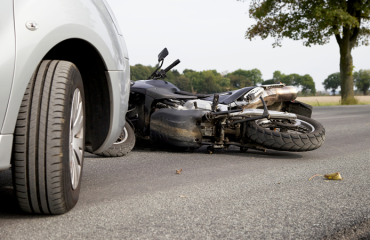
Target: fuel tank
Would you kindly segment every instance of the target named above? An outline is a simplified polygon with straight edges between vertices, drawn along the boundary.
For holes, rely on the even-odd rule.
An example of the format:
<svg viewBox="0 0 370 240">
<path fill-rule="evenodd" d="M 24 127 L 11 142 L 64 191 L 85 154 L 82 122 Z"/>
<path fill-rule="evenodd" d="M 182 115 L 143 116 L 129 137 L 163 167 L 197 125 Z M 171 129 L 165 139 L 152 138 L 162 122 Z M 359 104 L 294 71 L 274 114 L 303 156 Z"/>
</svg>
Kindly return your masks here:
<svg viewBox="0 0 370 240">
<path fill-rule="evenodd" d="M 162 143 L 176 146 L 181 147 L 200 147 L 202 140 L 201 127 L 201 123 L 203 111 L 199 110 L 189 110 L 185 111 L 173 109 L 164 108 L 158 110 L 152 114 L 150 124 L 150 138 L 154 143 L 158 142 Z"/>
</svg>

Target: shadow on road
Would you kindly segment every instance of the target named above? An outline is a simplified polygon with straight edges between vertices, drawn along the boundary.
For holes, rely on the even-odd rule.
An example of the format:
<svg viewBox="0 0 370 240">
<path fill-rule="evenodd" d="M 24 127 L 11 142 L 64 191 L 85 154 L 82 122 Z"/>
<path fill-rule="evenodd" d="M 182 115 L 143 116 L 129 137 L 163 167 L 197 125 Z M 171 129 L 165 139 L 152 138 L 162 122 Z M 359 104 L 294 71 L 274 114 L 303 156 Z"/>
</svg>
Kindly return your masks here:
<svg viewBox="0 0 370 240">
<path fill-rule="evenodd" d="M 22 215 L 22 213 L 18 205 L 16 197 L 13 188 L 12 181 L 12 177 L 11 170 L 7 170 L 7 171 L 0 172 L 0 219 L 5 218 L 9 218 L 10 215 L 14 216 L 15 215 Z M 24 218 L 24 215 L 21 217 Z"/>
<path fill-rule="evenodd" d="M 218 149 L 212 154 L 208 154 L 205 146 L 195 150 L 194 152 L 189 151 L 189 149 L 182 151 L 172 148 L 163 148 L 154 150 L 149 147 L 141 146 L 139 147 L 135 147 L 131 154 L 140 153 L 150 153 L 152 152 L 157 154 L 166 153 L 173 153 L 180 156 L 181 162 L 192 165 L 196 163 L 187 162 L 191 159 L 194 160 L 191 156 L 197 156 L 196 159 L 203 159 L 195 161 L 201 164 L 197 167 L 201 167 L 210 162 L 210 160 L 214 160 L 231 163 L 236 161 L 249 162 L 259 161 L 257 159 L 262 159 L 274 161 L 275 160 L 295 160 L 303 158 L 302 153 L 282 152 L 272 150 L 268 150 L 266 152 L 255 150 L 249 150 L 245 153 L 241 153 L 238 147 L 231 147 L 227 150 L 223 151 Z M 6 171 L 0 172 L 0 219 L 35 218 L 43 218 L 48 216 L 36 216 L 23 213 L 19 208 L 12 184 L 12 174 L 10 169 Z M 85 158 L 101 158 L 103 157 L 89 153 L 85 153 Z M 200 157 L 204 154 L 206 158 Z M 110 179 L 110 181 L 115 181 L 114 179 Z M 151 167 L 155 169 L 155 165 Z M 130 155 L 126 156 L 130 158 Z M 134 174 L 136 177 L 137 173 Z"/>
<path fill-rule="evenodd" d="M 270 159 L 298 159 L 303 158 L 302 153 L 288 152 L 278 151 L 272 150 L 268 150 L 265 152 L 253 149 L 251 149 L 244 153 L 240 152 L 240 147 L 232 146 L 227 150 L 216 149 L 214 153 L 210 154 L 213 155 L 222 155 L 226 157 L 228 155 L 238 156 L 245 157 L 254 157 Z M 190 155 L 191 154 L 201 154 L 210 155 L 207 152 L 207 147 L 203 146 L 193 151 L 189 149 L 180 149 L 168 147 L 156 148 L 154 149 L 150 147 L 146 147 L 142 146 L 136 147 L 136 145 L 133 151 L 142 152 L 168 152 L 184 154 Z"/>
<path fill-rule="evenodd" d="M 6 170 L 8 171 L 4 171 L 0 172 L 0 219 L 29 219 L 40 218 L 51 217 L 49 216 L 45 216 L 33 215 L 27 214 L 22 212 L 18 205 L 16 197 L 12 183 L 12 175 L 11 170 Z"/>
</svg>

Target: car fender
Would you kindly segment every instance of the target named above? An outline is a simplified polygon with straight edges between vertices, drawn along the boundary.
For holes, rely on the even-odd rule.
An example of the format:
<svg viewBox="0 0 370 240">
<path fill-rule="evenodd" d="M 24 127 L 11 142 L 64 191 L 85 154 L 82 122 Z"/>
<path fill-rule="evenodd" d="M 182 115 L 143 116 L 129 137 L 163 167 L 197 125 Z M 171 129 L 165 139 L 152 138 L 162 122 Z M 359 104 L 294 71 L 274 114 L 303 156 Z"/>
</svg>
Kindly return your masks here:
<svg viewBox="0 0 370 240">
<path fill-rule="evenodd" d="M 0 60 L 0 77 L 1 81 L 0 96 L 0 127 L 2 126 L 4 119 L 5 113 L 7 108 L 7 104 L 11 89 L 13 76 L 14 72 L 15 52 L 15 38 L 14 29 L 13 6 L 13 0 L 6 0 L 2 1 L 0 11 L 0 20 L 2 24 L 0 26 L 0 51 L 1 55 Z"/>
<path fill-rule="evenodd" d="M 26 1 L 14 0 L 15 30 L 16 45 L 15 68 L 13 81 L 5 119 L 1 131 L 2 134 L 12 134 L 14 130 L 19 108 L 26 88 L 31 77 L 37 66 L 43 58 L 54 46 L 63 41 L 69 39 L 81 39 L 88 42 L 97 49 L 105 64 L 106 69 L 106 73 L 110 88 L 111 112 L 111 120 L 109 133 L 105 141 L 99 151 L 103 151 L 111 145 L 117 138 L 125 122 L 124 117 L 127 110 L 127 105 L 129 90 L 129 64 L 127 50 L 123 39 L 118 33 L 110 15 L 104 3 L 100 0 L 65 0 L 61 1 L 43 0 L 30 0 Z M 37 29 L 29 29 L 26 25 L 29 21 L 37 25 Z"/>
</svg>

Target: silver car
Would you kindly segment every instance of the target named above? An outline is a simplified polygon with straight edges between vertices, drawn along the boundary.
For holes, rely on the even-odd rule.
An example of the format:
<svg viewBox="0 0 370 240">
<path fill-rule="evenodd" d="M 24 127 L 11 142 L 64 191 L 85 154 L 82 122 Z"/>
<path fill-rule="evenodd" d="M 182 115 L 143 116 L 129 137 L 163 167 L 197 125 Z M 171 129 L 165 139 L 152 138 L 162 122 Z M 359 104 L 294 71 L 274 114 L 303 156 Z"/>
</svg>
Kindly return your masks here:
<svg viewBox="0 0 370 240">
<path fill-rule="evenodd" d="M 130 83 L 129 78 L 130 74 L 128 53 L 122 34 L 113 14 L 105 0 L 2 0 L 0 11 L 0 77 L 1 81 L 0 94 L 0 171 L 12 168 L 15 192 L 21 209 L 29 213 L 48 214 L 62 214 L 73 208 L 77 203 L 80 190 L 85 144 L 92 153 L 101 154 L 111 148 L 118 139 L 128 139 L 121 135 L 125 133 L 125 116 L 127 109 Z"/>
</svg>

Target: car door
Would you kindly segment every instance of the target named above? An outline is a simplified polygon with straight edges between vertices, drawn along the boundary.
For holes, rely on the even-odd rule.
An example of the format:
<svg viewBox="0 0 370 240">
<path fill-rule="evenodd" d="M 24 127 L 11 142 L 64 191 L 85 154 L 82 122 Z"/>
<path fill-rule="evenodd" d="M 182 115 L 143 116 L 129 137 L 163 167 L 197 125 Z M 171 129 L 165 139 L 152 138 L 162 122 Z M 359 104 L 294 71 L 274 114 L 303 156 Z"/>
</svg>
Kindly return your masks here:
<svg viewBox="0 0 370 240">
<path fill-rule="evenodd" d="M 0 130 L 2 127 L 3 123 L 6 112 L 7 107 L 13 78 L 15 58 L 15 36 L 14 25 L 13 4 L 13 0 L 2 0 L 0 10 L 0 74 L 0 81 L 1 85 L 0 90 Z"/>
</svg>

